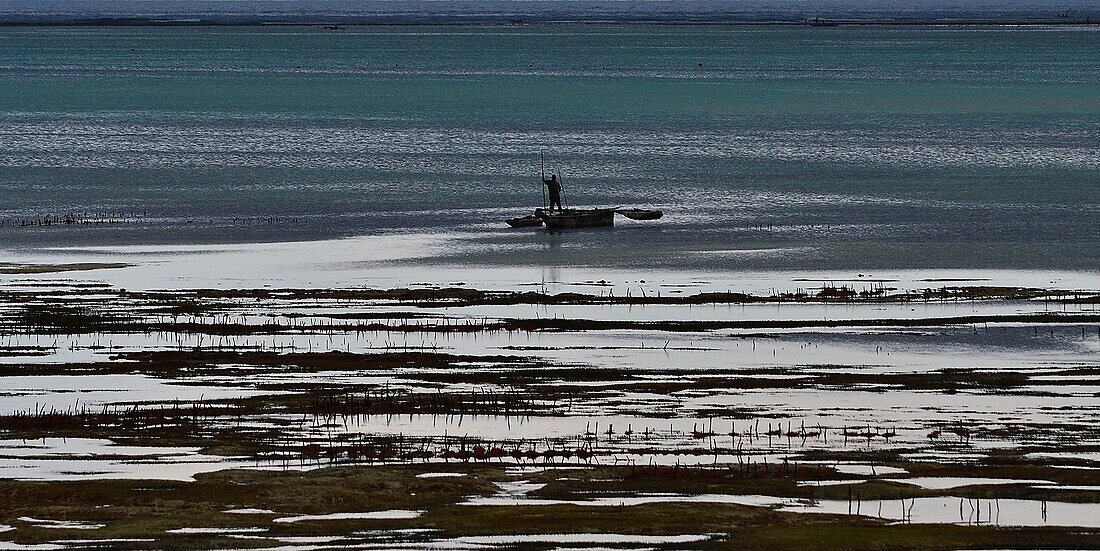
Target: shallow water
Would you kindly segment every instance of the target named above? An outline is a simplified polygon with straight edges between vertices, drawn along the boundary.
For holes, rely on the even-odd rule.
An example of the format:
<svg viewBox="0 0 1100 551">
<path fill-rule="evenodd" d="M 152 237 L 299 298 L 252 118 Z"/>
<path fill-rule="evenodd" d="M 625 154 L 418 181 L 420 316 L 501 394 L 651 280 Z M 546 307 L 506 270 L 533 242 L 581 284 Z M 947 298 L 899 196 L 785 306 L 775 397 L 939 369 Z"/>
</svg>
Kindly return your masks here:
<svg viewBox="0 0 1100 551">
<path fill-rule="evenodd" d="M 230 468 L 279 468 L 279 465 L 261 464 L 254 460 L 202 454 L 195 448 L 179 448 L 159 446 L 137 446 L 121 445 L 106 439 L 90 438 L 44 438 L 37 440 L 0 440 L 0 478 L 31 480 L 91 480 L 126 479 L 192 480 L 195 474 Z"/>
<path fill-rule="evenodd" d="M 136 245 L 14 248 L 0 244 L 6 262 L 18 264 L 50 264 L 118 262 L 134 266 L 130 267 L 34 275 L 34 280 L 72 281 L 74 277 L 102 281 L 126 289 L 255 288 L 267 287 L 318 288 L 343 287 L 399 288 L 425 284 L 499 290 L 536 290 L 596 293 L 667 295 L 733 291 L 767 295 L 777 292 L 820 289 L 823 284 L 847 285 L 859 290 L 879 285 L 907 290 L 963 285 L 982 285 L 1083 290 L 1100 290 L 1100 267 L 961 268 L 928 266 L 909 269 L 889 268 L 875 262 L 840 268 L 814 264 L 767 270 L 744 262 L 710 267 L 634 265 L 630 266 L 572 265 L 566 259 L 533 263 L 501 250 L 493 262 L 514 261 L 505 268 L 446 256 L 471 236 L 462 232 L 354 237 L 330 240 L 220 245 Z M 29 278 L 22 275 L 0 274 L 0 281 L 15 285 Z"/>
<path fill-rule="evenodd" d="M 470 536 L 455 538 L 456 542 L 462 544 L 512 545 L 528 543 L 574 544 L 603 544 L 607 545 L 630 544 L 681 544 L 708 540 L 711 535 L 676 535 L 670 536 L 650 535 L 594 533 L 590 534 L 579 534 L 549 534 L 527 535 L 483 536 Z"/>
<path fill-rule="evenodd" d="M 381 511 L 359 512 L 348 512 L 317 515 L 305 515 L 282 517 L 275 518 L 272 522 L 281 523 L 289 523 L 313 521 L 336 520 L 364 519 L 383 520 L 394 520 L 411 519 L 419 517 L 424 511 L 398 510 L 383 510 Z"/>
<path fill-rule="evenodd" d="M 973 525 L 1016 526 L 1069 526 L 1100 527 L 1100 504 L 1051 502 L 1014 499 L 971 499 L 948 497 L 914 498 L 891 500 L 811 500 L 759 495 L 697 494 L 652 494 L 613 496 L 578 499 L 546 499 L 527 496 L 526 493 L 542 486 L 519 483 L 504 487 L 496 496 L 472 498 L 463 503 L 467 506 L 542 506 L 567 504 L 598 507 L 625 507 L 651 503 L 723 503 L 776 508 L 780 510 L 814 513 L 852 514 L 912 523 L 943 523 Z"/>
<path fill-rule="evenodd" d="M 853 513 L 898 521 L 918 523 L 947 523 L 971 525 L 1016 526 L 1070 526 L 1093 527 L 1100 526 L 1100 504 L 1090 503 L 1070 503 L 1012 499 L 974 500 L 947 497 L 943 498 L 918 498 L 905 500 L 904 505 L 901 500 L 880 501 L 874 500 L 853 504 L 846 501 L 832 500 L 821 500 L 808 504 L 794 504 L 783 506 L 785 510 L 844 514 Z"/>
<path fill-rule="evenodd" d="M 230 388 L 214 386 L 198 386 L 174 384 L 143 375 L 121 374 L 101 374 L 95 375 L 9 376 L 0 378 L 4 389 L 0 393 L 3 398 L 1 414 L 39 410 L 78 411 L 85 409 L 92 411 L 106 404 L 145 402 L 187 402 L 208 399 L 212 400 L 256 395 L 257 391 L 241 386 Z"/>
<path fill-rule="evenodd" d="M 969 460 L 984 453 L 1026 445 L 1057 450 L 1068 437 L 1085 446 L 1097 446 L 1096 435 L 1083 430 L 1100 408 L 1094 374 L 1069 375 L 1095 364 L 1100 347 L 1093 325 L 1013 323 L 957 326 L 737 330 L 685 333 L 651 330 L 390 334 L 384 331 L 294 330 L 274 335 L 226 337 L 192 333 L 142 333 L 47 336 L 18 334 L 5 337 L 3 343 L 16 351 L 2 361 L 16 365 L 108 361 L 113 354 L 136 351 L 181 351 L 204 347 L 239 347 L 280 352 L 341 351 L 371 353 L 417 349 L 475 355 L 508 354 L 548 361 L 561 371 L 530 386 L 537 390 L 573 385 L 570 369 L 603 369 L 606 377 L 585 376 L 583 399 L 554 398 L 553 415 L 374 415 L 331 418 L 266 415 L 210 421 L 212 428 L 274 430 L 301 444 L 338 437 L 482 438 L 521 445 L 550 438 L 581 445 L 585 433 L 592 433 L 606 461 L 642 464 L 695 464 L 740 460 L 727 450 L 741 447 L 756 459 L 809 449 L 856 450 L 915 448 L 908 457 L 935 460 Z M 231 363 L 196 373 L 0 377 L 9 397 L 3 405 L 20 412 L 140 403 L 149 405 L 286 393 L 295 388 L 341 391 L 374 387 L 433 392 L 442 387 L 430 377 L 467 372 L 489 375 L 469 384 L 460 380 L 446 383 L 446 392 L 510 392 L 509 384 L 493 382 L 494 364 L 474 361 L 439 371 L 413 367 L 389 370 L 261 369 Z M 699 312 L 712 319 L 778 321 L 821 317 L 854 319 L 1046 312 L 1090 313 L 1090 305 L 1059 305 L 1045 301 L 978 301 L 974 302 L 838 305 L 805 304 L 708 306 L 580 307 L 583 316 L 606 319 L 691 319 Z M 204 323 L 308 323 L 324 320 L 323 313 L 364 312 L 418 316 L 426 323 L 463 323 L 490 318 L 566 315 L 570 308 L 514 307 L 421 308 L 385 303 L 276 299 L 222 301 L 210 315 L 191 317 Z M 965 378 L 946 386 L 937 381 L 944 369 L 969 369 L 973 378 L 1015 376 L 1007 386 L 970 386 Z M 61 457 L 18 471 L 18 458 L 10 457 L 8 468 L 26 478 L 46 477 L 63 470 Z M 1007 436 L 967 439 L 948 433 L 933 438 L 932 430 L 964 425 L 979 430 L 1005 429 Z M 219 458 L 191 458 L 170 476 L 184 477 L 219 465 Z M 822 434 L 811 437 L 764 436 L 773 426 L 782 433 L 820 427 Z M 714 455 L 679 456 L 671 452 L 700 447 L 726 449 Z M 120 311 L 140 310 L 140 303 L 110 305 Z M 44 346 L 47 354 L 24 356 L 17 352 Z M 693 439 L 697 426 L 718 436 Z M 861 376 L 858 385 L 828 382 Z M 874 433 L 870 438 L 843 435 L 845 431 Z M 674 392 L 660 390 L 665 385 L 687 384 Z M 548 367 L 531 367 L 533 376 Z"/>
<path fill-rule="evenodd" d="M 1054 485 L 1051 481 L 1002 478 L 960 477 L 911 477 L 901 480 L 905 483 L 916 485 L 922 488 L 931 489 L 950 489 L 973 485 L 1003 485 L 1008 484 L 1031 485 Z M 1061 489 L 1068 489 L 1068 486 L 1057 486 Z"/>
<path fill-rule="evenodd" d="M 1100 526 L 1100 504 L 1051 502 L 1014 499 L 976 499 L 945 497 L 912 498 L 892 500 L 811 500 L 759 495 L 702 494 L 637 494 L 576 499 L 545 499 L 526 495 L 544 485 L 521 482 L 502 484 L 498 495 L 471 498 L 462 504 L 469 506 L 524 506 L 571 505 L 605 507 L 624 507 L 652 503 L 723 503 L 776 508 L 780 510 L 816 513 L 854 514 L 910 523 L 946 523 L 970 525 L 1018 526 L 1072 526 L 1093 527 Z M 936 479 L 918 478 L 912 482 L 931 488 L 946 488 L 948 481 L 989 485 L 989 480 L 977 479 L 967 482 L 962 479 Z M 1014 481 L 1013 483 L 1028 483 L 1044 481 Z"/>
</svg>

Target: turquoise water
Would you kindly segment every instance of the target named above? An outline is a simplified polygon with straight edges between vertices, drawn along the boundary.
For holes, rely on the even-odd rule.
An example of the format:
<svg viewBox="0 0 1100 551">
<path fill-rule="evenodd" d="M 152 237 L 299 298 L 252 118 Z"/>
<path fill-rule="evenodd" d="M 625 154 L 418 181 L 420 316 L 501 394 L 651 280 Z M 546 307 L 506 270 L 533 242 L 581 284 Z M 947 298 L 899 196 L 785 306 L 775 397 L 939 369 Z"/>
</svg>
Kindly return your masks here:
<svg viewBox="0 0 1100 551">
<path fill-rule="evenodd" d="M 308 240 L 358 235 L 444 232 L 461 236 L 453 250 L 440 251 L 439 262 L 707 269 L 1033 268 L 1100 271 L 1100 29 L 1080 27 L 1051 28 L 552 26 L 517 27 L 352 27 L 339 32 L 310 27 L 103 28 L 0 28 L 0 221 L 0 247 L 17 247 Z M 576 205 L 653 205 L 668 212 L 660 223 L 624 223 L 613 230 L 554 235 L 505 229 L 501 221 L 540 204 L 537 170 L 540 150 L 564 176 L 567 202 Z M 14 220 L 71 213 L 126 213 L 125 224 L 39 228 L 10 227 Z"/>
</svg>

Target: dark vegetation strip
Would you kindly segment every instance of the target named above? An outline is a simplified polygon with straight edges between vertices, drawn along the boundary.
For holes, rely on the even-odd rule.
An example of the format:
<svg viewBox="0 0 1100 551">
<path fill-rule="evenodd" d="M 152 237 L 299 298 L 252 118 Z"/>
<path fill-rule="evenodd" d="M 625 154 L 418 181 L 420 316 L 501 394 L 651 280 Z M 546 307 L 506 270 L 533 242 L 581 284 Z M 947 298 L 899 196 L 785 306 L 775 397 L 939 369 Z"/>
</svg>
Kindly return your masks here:
<svg viewBox="0 0 1100 551">
<path fill-rule="evenodd" d="M 629 290 L 625 295 L 615 296 L 613 290 L 599 295 L 569 292 L 553 294 L 531 291 L 491 291 L 462 288 L 329 289 L 210 289 L 190 291 L 156 291 L 144 293 L 125 293 L 129 298 L 174 299 L 186 298 L 205 299 L 358 300 L 370 301 L 385 300 L 421 306 L 445 305 L 450 306 L 507 305 L 640 305 L 651 304 L 684 305 L 794 302 L 889 302 L 975 300 L 1030 300 L 1043 298 L 1060 301 L 1078 301 L 1096 297 L 1097 293 L 1089 292 L 1017 287 L 976 286 L 931 288 L 913 292 L 893 293 L 887 288 L 857 290 L 853 287 L 825 285 L 818 289 L 765 295 L 756 295 L 740 292 L 704 292 L 683 296 Z"/>
<path fill-rule="evenodd" d="M 574 331 L 597 330 L 654 330 L 674 332 L 694 332 L 730 329 L 764 329 L 856 327 L 922 327 L 978 324 L 983 323 L 1089 323 L 1100 322 L 1100 314 L 1072 314 L 1038 313 L 1033 314 L 982 315 L 909 319 L 890 318 L 886 319 L 796 320 L 683 321 L 657 321 L 544 319 L 503 320 L 493 329 L 519 331 Z M 415 326 L 408 329 L 415 331 Z"/>
<path fill-rule="evenodd" d="M 459 384 L 520 389 L 542 399 L 566 395 L 582 398 L 590 393 L 604 395 L 611 389 L 669 394 L 683 391 L 849 387 L 919 390 L 1009 390 L 1020 387 L 1089 384 L 1100 372 L 1100 366 L 1082 366 L 1043 370 L 948 368 L 925 372 L 866 373 L 845 365 L 804 365 L 787 368 L 705 368 L 686 373 L 674 366 L 639 373 L 635 370 L 554 363 L 537 358 L 502 355 L 477 356 L 426 352 L 352 353 L 337 351 L 305 353 L 247 352 L 212 349 L 122 352 L 103 362 L 58 364 L 0 364 L 0 376 L 86 374 L 139 374 L 169 378 L 186 384 L 189 377 L 232 376 L 246 377 L 262 373 L 352 372 L 387 377 L 402 385 L 435 388 L 447 393 L 450 385 Z M 298 383 L 256 383 L 255 388 L 296 392 L 363 391 L 380 388 L 378 383 L 351 384 L 343 381 L 337 384 L 307 378 Z M 613 389 L 592 382 L 617 381 Z M 667 380 L 653 380 L 652 375 L 670 376 Z"/>
<path fill-rule="evenodd" d="M 1071 314 L 1063 313 L 1001 314 L 921 318 L 786 320 L 647 321 L 550 318 L 520 319 L 464 319 L 441 322 L 433 320 L 420 321 L 312 324 L 272 321 L 253 324 L 217 320 L 179 321 L 154 321 L 88 309 L 52 308 L 48 309 L 25 309 L 18 318 L 0 321 L 0 332 L 34 334 L 143 333 L 206 334 L 220 336 L 268 335 L 281 334 L 322 334 L 339 332 L 382 333 L 470 333 L 493 332 L 648 330 L 672 332 L 701 332 L 732 329 L 790 329 L 856 327 L 928 327 L 990 323 L 1070 324 L 1088 324 L 1100 322 L 1100 313 Z"/>
<path fill-rule="evenodd" d="M 65 409 L 39 408 L 0 415 L 0 430 L 17 431 L 35 430 L 124 429 L 176 426 L 200 428 L 215 418 L 297 414 L 345 418 L 354 416 L 412 414 L 447 415 L 497 415 L 516 416 L 561 414 L 558 408 L 520 392 L 473 391 L 469 392 L 411 392 L 399 389 L 379 388 L 360 392 L 322 392 L 209 401 L 178 402 L 167 404 L 90 407 L 82 405 Z"/>
<path fill-rule="evenodd" d="M 533 291 L 493 291 L 455 287 L 441 288 L 347 289 L 222 289 L 129 291 L 122 289 L 96 289 L 97 294 L 110 293 L 120 298 L 154 303 L 177 304 L 200 301 L 272 300 L 293 301 L 324 300 L 381 301 L 419 306 L 542 305 L 684 305 L 803 302 L 886 302 L 1004 300 L 1026 300 L 1045 299 L 1058 302 L 1088 302 L 1100 298 L 1097 292 L 1017 287 L 973 286 L 929 288 L 910 292 L 893 292 L 891 288 L 880 287 L 858 290 L 853 287 L 825 285 L 819 288 L 764 295 L 757 295 L 741 292 L 704 292 L 688 295 L 666 295 L 659 291 L 647 293 L 643 290 L 627 290 L 625 295 L 616 296 L 610 287 L 605 295 L 567 292 L 553 294 Z M 80 296 L 76 289 L 31 292 L 11 290 L 0 292 L 0 301 L 17 302 L 38 298 Z"/>
</svg>

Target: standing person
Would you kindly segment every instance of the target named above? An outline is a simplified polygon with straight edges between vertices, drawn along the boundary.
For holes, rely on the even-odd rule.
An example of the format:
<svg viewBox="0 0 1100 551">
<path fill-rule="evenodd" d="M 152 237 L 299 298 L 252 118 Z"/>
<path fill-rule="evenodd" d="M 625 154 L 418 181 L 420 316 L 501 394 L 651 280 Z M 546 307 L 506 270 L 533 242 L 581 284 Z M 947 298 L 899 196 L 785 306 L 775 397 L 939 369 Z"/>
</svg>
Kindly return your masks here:
<svg viewBox="0 0 1100 551">
<path fill-rule="evenodd" d="M 548 180 L 544 178 L 543 183 L 547 186 L 549 198 L 549 210 L 553 211 L 556 204 L 558 211 L 563 210 L 561 202 L 561 185 L 556 174 L 552 174 L 550 179 Z"/>
</svg>

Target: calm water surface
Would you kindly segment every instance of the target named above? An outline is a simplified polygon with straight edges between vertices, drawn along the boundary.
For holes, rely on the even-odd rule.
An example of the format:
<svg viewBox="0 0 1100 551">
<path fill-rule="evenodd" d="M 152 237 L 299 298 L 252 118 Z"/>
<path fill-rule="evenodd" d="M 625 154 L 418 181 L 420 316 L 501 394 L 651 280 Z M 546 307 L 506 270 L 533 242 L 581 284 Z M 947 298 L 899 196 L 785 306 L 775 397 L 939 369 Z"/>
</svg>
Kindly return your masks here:
<svg viewBox="0 0 1100 551">
<path fill-rule="evenodd" d="M 174 28 L 0 28 L 0 221 L 0 248 L 320 240 L 357 235 L 456 234 L 461 244 L 422 261 L 464 265 L 572 266 L 643 269 L 758 270 L 921 268 L 1100 270 L 1100 32 L 1092 28 L 848 28 L 582 26 L 349 28 L 340 32 L 308 27 Z M 502 220 L 539 204 L 538 151 L 564 176 L 567 203 L 575 205 L 655 205 L 668 212 L 658 223 L 623 223 L 613 230 L 551 235 L 503 228 Z M 12 221 L 31 217 L 103 211 L 128 213 L 131 223 L 92 227 L 11 228 Z M 279 221 L 241 221 L 248 217 L 279 217 Z"/>
</svg>

